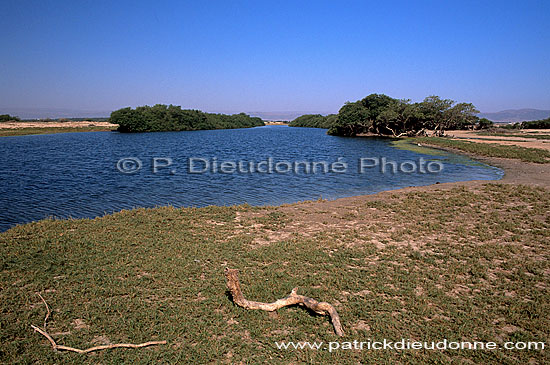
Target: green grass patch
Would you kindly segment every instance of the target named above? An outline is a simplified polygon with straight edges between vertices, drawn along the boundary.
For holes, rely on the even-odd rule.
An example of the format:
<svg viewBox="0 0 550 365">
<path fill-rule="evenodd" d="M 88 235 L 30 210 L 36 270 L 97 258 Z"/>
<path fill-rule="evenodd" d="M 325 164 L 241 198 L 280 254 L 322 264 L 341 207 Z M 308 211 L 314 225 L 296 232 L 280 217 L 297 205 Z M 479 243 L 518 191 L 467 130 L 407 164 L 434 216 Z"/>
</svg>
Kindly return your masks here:
<svg viewBox="0 0 550 365">
<path fill-rule="evenodd" d="M 274 341 L 359 341 L 408 338 L 423 341 L 509 341 L 544 341 L 548 345 L 550 337 L 550 253 L 550 191 L 531 187 L 488 184 L 480 190 L 460 189 L 392 194 L 389 198 L 354 206 L 353 219 L 373 223 L 363 226 L 325 229 L 312 236 L 297 234 L 259 246 L 253 240 L 266 232 L 276 233 L 321 212 L 301 210 L 301 206 L 257 208 L 246 206 L 229 207 L 136 209 L 90 220 L 45 220 L 13 228 L 0 235 L 0 362 L 5 363 L 278 363 L 509 363 L 550 362 L 548 351 L 458 351 L 372 351 L 277 350 Z M 250 300 L 271 301 L 285 296 L 297 285 L 301 294 L 337 305 L 347 337 L 337 338 L 327 317 L 314 315 L 299 307 L 283 308 L 275 313 L 248 311 L 235 306 L 227 295 L 223 270 L 227 267 L 238 268 L 244 295 Z M 140 349 L 114 349 L 87 355 L 54 352 L 42 336 L 32 331 L 30 324 L 42 326 L 45 309 L 37 293 L 42 293 L 53 311 L 47 329 L 61 345 L 84 348 L 109 341 L 138 343 L 153 340 L 167 340 L 169 344 Z M 399 241 L 389 238 L 395 233 Z M 375 223 L 376 216 L 385 218 Z"/>
<path fill-rule="evenodd" d="M 488 132 L 478 132 L 475 134 L 483 136 L 493 136 L 512 137 L 516 137 L 527 138 L 543 140 L 550 140 L 550 135 L 544 134 L 530 134 L 524 133 L 526 134 L 520 133 L 522 134 L 514 133 L 510 133 Z"/>
<path fill-rule="evenodd" d="M 417 137 L 413 140 L 416 142 L 448 148 L 452 148 L 467 152 L 484 156 L 492 157 L 518 159 L 525 162 L 544 163 L 550 163 L 550 152 L 546 150 L 535 148 L 529 148 L 517 146 L 508 146 L 491 143 L 478 143 L 467 141 L 461 141 L 454 139 L 435 137 Z"/>
</svg>

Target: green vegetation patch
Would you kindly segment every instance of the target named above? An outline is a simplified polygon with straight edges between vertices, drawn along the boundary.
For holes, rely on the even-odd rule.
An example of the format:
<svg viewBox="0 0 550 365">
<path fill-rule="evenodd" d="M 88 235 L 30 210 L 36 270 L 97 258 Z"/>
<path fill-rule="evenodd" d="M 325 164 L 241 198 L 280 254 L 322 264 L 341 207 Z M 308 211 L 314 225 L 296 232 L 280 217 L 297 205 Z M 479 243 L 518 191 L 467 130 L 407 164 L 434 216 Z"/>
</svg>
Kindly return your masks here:
<svg viewBox="0 0 550 365">
<path fill-rule="evenodd" d="M 206 363 L 210 362 L 291 363 L 389 363 L 549 363 L 549 351 L 460 351 L 371 351 L 278 350 L 274 341 L 359 341 L 408 338 L 423 341 L 513 341 L 550 341 L 549 245 L 550 239 L 550 191 L 533 187 L 489 184 L 477 190 L 465 188 L 383 195 L 380 199 L 338 208 L 316 208 L 328 202 L 298 204 L 276 208 L 230 207 L 136 209 L 90 220 L 46 220 L 16 227 L 0 235 L 0 363 Z M 274 313 L 248 311 L 233 304 L 225 291 L 224 267 L 239 268 L 243 293 L 248 299 L 268 302 L 286 296 L 293 287 L 299 287 L 299 293 L 334 304 L 340 314 L 347 337 L 337 338 L 327 317 L 314 315 L 299 307 L 284 308 Z M 52 310 L 47 329 L 60 345 L 84 348 L 97 344 L 167 340 L 168 344 L 140 349 L 112 349 L 89 355 L 54 352 L 44 337 L 32 331 L 30 324 L 42 326 L 46 309 L 37 294 L 42 294 Z"/>
<path fill-rule="evenodd" d="M 12 116 L 8 114 L 3 114 L 1 115 L 0 116 L 0 123 L 7 122 L 15 122 L 20 121 L 20 118 L 16 117 L 17 116 Z"/>
<path fill-rule="evenodd" d="M 289 126 L 294 127 L 298 127 L 321 128 L 328 129 L 335 125 L 337 121 L 337 114 L 332 114 L 325 116 L 318 114 L 307 114 L 298 117 L 289 123 Z"/>
<path fill-rule="evenodd" d="M 529 134 L 525 133 L 519 134 L 510 133 L 488 132 L 478 132 L 477 135 L 485 136 L 489 136 L 510 137 L 514 137 L 527 138 L 543 140 L 550 140 L 550 135 L 544 134 Z"/>
<path fill-rule="evenodd" d="M 338 113 L 325 116 L 318 114 L 309 114 L 303 115 L 290 122 L 289 126 L 298 127 L 328 128 L 327 134 L 341 136 L 355 136 L 359 134 L 372 134 L 397 137 L 404 136 L 413 136 L 425 133 L 425 129 L 431 129 L 442 135 L 444 130 L 455 129 L 485 129 L 493 126 L 493 122 L 475 115 L 479 112 L 472 103 L 458 103 L 449 99 L 443 99 L 434 95 L 428 97 L 419 103 L 413 103 L 409 100 L 395 99 L 383 94 L 371 94 L 362 99 L 355 102 L 346 102 L 340 109 Z"/>
<path fill-rule="evenodd" d="M 448 148 L 452 148 L 467 152 L 484 156 L 492 157 L 518 159 L 525 162 L 544 163 L 550 163 L 550 152 L 546 150 L 535 148 L 529 148 L 517 146 L 507 146 L 490 143 L 478 143 L 467 141 L 461 141 L 454 139 L 435 137 L 418 137 L 414 139 L 416 142 Z"/>
<path fill-rule="evenodd" d="M 550 118 L 546 118 L 546 119 L 530 121 L 518 122 L 511 124 L 507 124 L 503 126 L 499 127 L 510 130 L 517 129 L 550 129 Z"/>
<path fill-rule="evenodd" d="M 405 150 L 417 153 L 435 156 L 449 156 L 450 154 L 449 152 L 442 150 L 435 149 L 427 146 L 424 146 L 416 142 L 416 139 L 404 138 L 402 139 L 396 139 L 391 142 L 391 146 L 398 149 Z"/>
<path fill-rule="evenodd" d="M 396 139 L 391 142 L 392 147 L 402 150 L 405 150 L 430 156 L 440 156 L 444 158 L 436 160 L 443 160 L 449 163 L 466 165 L 469 166 L 474 166 L 486 168 L 491 168 L 490 166 L 462 155 L 420 144 L 413 138 L 405 138 L 401 139 Z"/>
<path fill-rule="evenodd" d="M 251 117 L 243 113 L 231 115 L 207 113 L 197 110 L 184 110 L 179 106 L 158 104 L 153 106 L 141 106 L 134 109 L 129 107 L 117 110 L 112 112 L 109 121 L 114 124 L 119 124 L 118 131 L 123 132 L 145 132 L 168 131 L 185 131 L 242 128 L 247 128 L 261 126 L 265 125 L 262 119 L 257 117 Z"/>
</svg>

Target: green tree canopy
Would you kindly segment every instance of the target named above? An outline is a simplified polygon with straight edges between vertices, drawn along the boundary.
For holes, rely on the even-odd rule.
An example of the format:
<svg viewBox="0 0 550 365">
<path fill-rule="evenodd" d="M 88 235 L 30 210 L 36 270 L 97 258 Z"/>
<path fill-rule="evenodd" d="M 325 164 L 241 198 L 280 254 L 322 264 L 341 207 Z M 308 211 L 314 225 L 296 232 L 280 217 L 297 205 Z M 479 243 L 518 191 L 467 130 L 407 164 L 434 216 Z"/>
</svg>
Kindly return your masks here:
<svg viewBox="0 0 550 365">
<path fill-rule="evenodd" d="M 0 115 L 0 122 L 21 121 L 19 120 L 21 119 L 15 116 L 12 116 L 8 114 L 2 114 L 4 115 Z"/>
<path fill-rule="evenodd" d="M 550 118 L 545 119 L 533 121 L 525 121 L 520 124 L 520 128 L 525 129 L 550 129 Z"/>
<path fill-rule="evenodd" d="M 348 102 L 340 109 L 334 125 L 329 129 L 328 134 L 335 135 L 354 136 L 369 130 L 372 126 L 372 120 L 369 119 L 370 115 L 368 109 L 363 105 L 361 101 L 357 101 L 352 103 Z"/>
<path fill-rule="evenodd" d="M 167 131 L 185 131 L 215 129 L 245 128 L 265 125 L 261 118 L 251 117 L 243 113 L 232 115 L 205 113 L 198 110 L 184 110 L 179 106 L 158 104 L 153 106 L 141 106 L 134 109 L 129 107 L 120 109 L 112 112 L 109 121 L 119 125 L 118 131 L 123 132 L 144 132 Z"/>
<path fill-rule="evenodd" d="M 337 115 L 333 114 L 328 115 L 324 116 L 320 114 L 306 114 L 301 116 L 300 116 L 295 119 L 289 123 L 289 126 L 296 127 L 324 128 L 330 128 L 334 123 L 337 118 Z"/>
<path fill-rule="evenodd" d="M 473 128 L 479 120 L 476 114 L 480 112 L 470 103 L 457 103 L 449 99 L 442 99 L 437 96 L 429 96 L 419 103 L 412 103 L 408 100 L 395 99 L 383 94 L 372 94 L 359 101 L 346 103 L 339 111 L 337 119 L 327 133 L 334 135 L 353 136 L 362 133 L 374 133 L 380 135 L 387 135 L 396 137 L 406 135 L 416 135 L 427 129 L 432 129 L 441 135 L 448 129 L 460 129 Z"/>
</svg>

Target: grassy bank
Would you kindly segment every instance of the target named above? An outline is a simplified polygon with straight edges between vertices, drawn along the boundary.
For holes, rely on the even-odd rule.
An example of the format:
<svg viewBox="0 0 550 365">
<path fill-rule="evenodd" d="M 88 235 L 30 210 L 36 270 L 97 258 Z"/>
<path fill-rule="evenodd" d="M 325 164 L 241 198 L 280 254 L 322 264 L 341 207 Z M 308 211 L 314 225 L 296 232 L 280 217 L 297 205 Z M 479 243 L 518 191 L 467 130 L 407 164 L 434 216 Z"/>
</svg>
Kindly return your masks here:
<svg viewBox="0 0 550 365">
<path fill-rule="evenodd" d="M 541 163 L 550 163 L 550 152 L 542 149 L 521 147 L 520 146 L 502 145 L 495 143 L 478 143 L 447 138 L 433 137 L 417 137 L 413 141 L 420 143 L 443 147 L 456 149 L 462 151 L 478 155 L 490 157 L 518 159 L 526 162 Z"/>
<path fill-rule="evenodd" d="M 116 126 L 110 127 L 95 127 L 91 126 L 89 127 L 51 127 L 37 128 L 33 127 L 25 128 L 0 129 L 0 137 L 15 136 L 29 135 L 48 134 L 63 133 L 78 132 L 86 132 L 109 131 L 116 130 Z"/>
<path fill-rule="evenodd" d="M 510 133 L 488 132 L 478 132 L 477 135 L 486 136 L 512 137 L 526 138 L 544 140 L 550 140 L 550 135 L 546 134 L 527 134 L 530 132 L 524 133 Z"/>
<path fill-rule="evenodd" d="M 364 351 L 277 350 L 274 341 L 359 341 L 408 338 L 423 341 L 451 340 L 456 341 L 550 341 L 549 247 L 550 235 L 550 191 L 531 187 L 487 184 L 480 188 L 455 188 L 448 190 L 383 194 L 346 204 L 335 202 L 312 202 L 272 208 L 231 207 L 135 209 L 91 220 L 42 221 L 14 228 L 0 235 L 0 337 L 0 362 L 43 363 L 127 363 L 288 362 L 349 363 L 442 362 L 510 363 L 549 362 L 548 351 L 458 351 Z M 245 310 L 232 304 L 226 292 L 223 273 L 224 267 L 240 268 L 244 295 L 251 300 L 270 301 L 286 296 L 297 285 L 300 293 L 335 305 L 341 317 L 347 337 L 337 338 L 328 319 L 297 308 L 285 308 L 273 313 Z M 46 309 L 36 293 L 41 293 L 53 310 L 47 329 L 60 344 L 83 348 L 102 343 L 167 340 L 169 344 L 141 349 L 115 349 L 89 355 L 53 352 L 47 340 L 30 329 L 31 324 L 42 326 Z"/>
</svg>

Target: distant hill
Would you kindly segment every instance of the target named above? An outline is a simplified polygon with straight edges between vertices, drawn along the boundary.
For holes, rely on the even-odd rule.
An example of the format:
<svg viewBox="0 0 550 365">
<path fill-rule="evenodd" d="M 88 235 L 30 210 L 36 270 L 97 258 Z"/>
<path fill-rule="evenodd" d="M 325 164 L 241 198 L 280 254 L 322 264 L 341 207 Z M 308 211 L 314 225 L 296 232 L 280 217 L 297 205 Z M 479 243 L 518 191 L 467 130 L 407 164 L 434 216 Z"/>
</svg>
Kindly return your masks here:
<svg viewBox="0 0 550 365">
<path fill-rule="evenodd" d="M 75 118 L 108 117 L 112 111 L 100 110 L 85 110 L 52 108 L 20 108 L 0 107 L 0 114 L 8 114 L 19 117 L 22 119 L 47 118 Z M 510 109 L 492 113 L 479 113 L 480 118 L 486 118 L 495 122 L 519 122 L 545 119 L 550 117 L 550 110 L 528 109 Z M 319 114 L 326 115 L 331 113 L 327 111 L 323 112 L 319 111 L 292 111 L 270 112 L 257 112 L 246 112 L 253 117 L 259 117 L 264 120 L 273 121 L 290 121 L 304 114 Z M 225 114 L 239 113 L 234 111 L 230 113 L 226 111 Z"/>
<path fill-rule="evenodd" d="M 510 109 L 492 113 L 480 113 L 478 117 L 486 118 L 495 122 L 517 122 L 538 120 L 545 119 L 550 117 L 550 110 L 528 109 Z"/>
<path fill-rule="evenodd" d="M 264 120 L 271 121 L 291 121 L 295 119 L 300 116 L 308 114 L 320 114 L 325 115 L 330 114 L 330 112 L 310 111 L 292 111 L 270 112 L 261 112 L 255 111 L 257 112 L 248 112 L 249 115 L 255 117 L 259 117 Z"/>
<path fill-rule="evenodd" d="M 89 110 L 73 109 L 51 108 L 40 108 L 4 107 L 0 106 L 0 114 L 9 114 L 24 119 L 29 119 L 50 118 L 54 119 L 61 118 L 75 118 L 108 117 L 112 111 L 102 110 Z M 304 114 L 330 114 L 329 112 L 311 111 L 294 111 L 266 112 L 255 111 L 245 113 L 253 117 L 258 117 L 268 121 L 290 121 Z M 214 113 L 233 114 L 237 114 L 241 112 L 233 110 L 209 110 L 208 112 Z"/>
<path fill-rule="evenodd" d="M 50 118 L 54 119 L 61 118 L 99 118 L 108 117 L 112 111 L 100 110 L 86 110 L 74 109 L 52 108 L 39 108 L 5 107 L 0 107 L 0 114 L 9 114 L 15 116 L 17 116 L 22 119 L 31 119 Z"/>
</svg>

